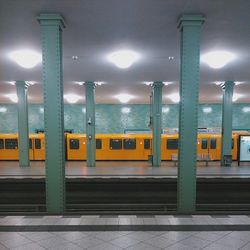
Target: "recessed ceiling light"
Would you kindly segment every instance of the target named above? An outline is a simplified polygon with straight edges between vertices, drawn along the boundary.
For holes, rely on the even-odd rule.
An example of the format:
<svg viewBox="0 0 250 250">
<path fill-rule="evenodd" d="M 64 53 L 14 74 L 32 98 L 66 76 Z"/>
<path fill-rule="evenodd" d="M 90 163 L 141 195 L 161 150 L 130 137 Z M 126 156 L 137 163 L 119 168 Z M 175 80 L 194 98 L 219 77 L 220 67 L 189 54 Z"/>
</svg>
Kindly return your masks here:
<svg viewBox="0 0 250 250">
<path fill-rule="evenodd" d="M 105 83 L 102 81 L 95 81 L 94 83 L 99 86 L 103 85 Z"/>
<path fill-rule="evenodd" d="M 122 103 L 126 103 L 130 101 L 134 96 L 127 94 L 118 94 L 120 95 L 116 95 L 115 98 L 116 98 Z"/>
<path fill-rule="evenodd" d="M 174 57 L 173 56 L 169 56 L 168 59 L 170 60 L 174 60 Z"/>
<path fill-rule="evenodd" d="M 131 109 L 130 111 L 130 108 L 126 107 L 123 107 L 121 110 L 121 112 L 125 114 L 130 113 Z"/>
<path fill-rule="evenodd" d="M 38 83 L 35 81 L 26 81 L 26 83 L 30 85 L 34 85 Z"/>
<path fill-rule="evenodd" d="M 217 69 L 221 68 L 225 66 L 230 62 L 235 59 L 235 55 L 230 52 L 224 51 L 213 51 L 215 52 L 210 52 L 201 56 L 201 61 L 208 64 L 211 68 Z"/>
<path fill-rule="evenodd" d="M 18 102 L 18 98 L 16 94 L 8 94 L 4 96 L 8 97 L 12 102 L 17 103 Z"/>
<path fill-rule="evenodd" d="M 170 100 L 171 98 L 171 102 L 172 100 L 175 104 L 176 103 L 180 102 L 180 98 L 179 93 L 174 93 L 167 96 Z"/>
<path fill-rule="evenodd" d="M 163 81 L 163 83 L 165 86 L 173 84 L 175 82 L 167 81 Z"/>
<path fill-rule="evenodd" d="M 233 98 L 232 99 L 234 103 L 236 101 L 240 98 L 244 96 L 242 94 L 234 93 L 233 96 Z"/>
<path fill-rule="evenodd" d="M 212 112 L 212 108 L 210 107 L 203 107 L 203 112 L 206 113 L 211 113 Z"/>
<path fill-rule="evenodd" d="M 235 81 L 235 83 L 234 81 L 235 85 L 240 85 L 246 83 L 242 81 Z"/>
<path fill-rule="evenodd" d="M 79 57 L 75 55 L 73 56 L 72 57 L 73 60 L 77 60 L 78 58 Z"/>
<path fill-rule="evenodd" d="M 4 113 L 7 112 L 7 108 L 5 107 L 0 107 L 0 113 Z"/>
<path fill-rule="evenodd" d="M 243 107 L 242 110 L 244 113 L 249 113 L 250 111 L 250 107 Z"/>
<path fill-rule="evenodd" d="M 154 85 L 152 84 L 155 82 L 152 81 L 145 81 L 142 83 L 148 86 Z"/>
<path fill-rule="evenodd" d="M 216 81 L 212 83 L 215 84 L 218 86 L 223 86 L 225 82 L 226 81 Z"/>
<path fill-rule="evenodd" d="M 15 81 L 6 81 L 4 82 L 11 85 L 15 85 Z"/>
<path fill-rule="evenodd" d="M 128 50 L 122 50 L 120 51 L 119 51 L 112 53 L 108 56 L 108 61 L 109 61 L 114 64 L 118 67 L 124 69 L 128 68 L 139 59 L 139 58 L 138 54 L 132 51 Z"/>
<path fill-rule="evenodd" d="M 15 51 L 9 54 L 10 59 L 16 62 L 19 66 L 29 69 L 34 67 L 39 63 L 42 61 L 42 55 L 36 52 L 31 50 L 25 49 L 26 50 L 21 50 Z"/>
<path fill-rule="evenodd" d="M 84 106 L 82 109 L 82 113 L 86 113 L 86 108 Z"/>
<path fill-rule="evenodd" d="M 169 107 L 163 107 L 162 110 L 163 113 L 168 113 L 169 111 Z"/>
<path fill-rule="evenodd" d="M 68 94 L 64 95 L 64 97 L 65 98 L 67 102 L 72 104 L 78 102 L 82 97 L 78 95 L 72 94 Z"/>
</svg>

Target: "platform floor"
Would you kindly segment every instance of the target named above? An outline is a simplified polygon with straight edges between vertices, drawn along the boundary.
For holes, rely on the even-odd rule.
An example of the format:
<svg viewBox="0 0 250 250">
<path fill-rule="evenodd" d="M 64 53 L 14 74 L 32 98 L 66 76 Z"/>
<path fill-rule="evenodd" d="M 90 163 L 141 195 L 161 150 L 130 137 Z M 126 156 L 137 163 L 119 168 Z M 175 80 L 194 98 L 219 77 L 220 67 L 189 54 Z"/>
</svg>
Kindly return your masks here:
<svg viewBox="0 0 250 250">
<path fill-rule="evenodd" d="M 66 164 L 66 176 L 69 178 L 78 178 L 82 177 L 87 178 L 104 177 L 118 177 L 122 178 L 135 177 L 140 177 L 144 178 L 149 177 L 170 177 L 176 178 L 177 174 L 177 168 L 173 162 L 163 162 L 161 167 L 152 167 L 149 162 L 141 161 L 103 161 L 97 162 L 96 167 L 91 167 L 93 168 L 86 167 L 86 162 L 80 161 L 68 161 Z M 208 166 L 203 162 L 199 162 L 197 165 L 197 177 L 215 178 L 218 177 L 230 178 L 235 177 L 246 178 L 250 178 L 250 168 L 249 163 L 243 165 L 245 166 L 237 166 L 237 162 L 233 163 L 232 167 L 221 167 L 219 162 L 210 162 Z M 44 178 L 45 174 L 45 162 L 31 162 L 31 166 L 22 168 L 19 165 L 18 161 L 0 161 L 0 178 L 23 178 L 27 177 L 38 178 Z"/>
<path fill-rule="evenodd" d="M 98 216 L 80 216 L 76 217 L 64 216 L 8 216 L 0 218 L 0 250 L 10 249 L 21 250 L 40 250 L 45 249 L 64 250 L 68 249 L 77 250 L 83 249 L 94 250 L 158 250 L 162 249 L 175 250 L 195 250 L 199 249 L 212 250 L 233 250 L 240 249 L 245 250 L 250 249 L 250 231 L 243 229 L 249 227 L 250 220 L 249 216 L 211 216 L 207 215 L 201 216 L 196 215 L 183 217 L 175 216 L 154 216 L 148 217 L 132 215 L 130 216 L 116 216 L 112 217 Z M 185 226 L 194 230 L 180 230 Z M 139 226 L 142 230 L 136 230 Z M 130 227 L 130 231 L 125 229 Z"/>
</svg>

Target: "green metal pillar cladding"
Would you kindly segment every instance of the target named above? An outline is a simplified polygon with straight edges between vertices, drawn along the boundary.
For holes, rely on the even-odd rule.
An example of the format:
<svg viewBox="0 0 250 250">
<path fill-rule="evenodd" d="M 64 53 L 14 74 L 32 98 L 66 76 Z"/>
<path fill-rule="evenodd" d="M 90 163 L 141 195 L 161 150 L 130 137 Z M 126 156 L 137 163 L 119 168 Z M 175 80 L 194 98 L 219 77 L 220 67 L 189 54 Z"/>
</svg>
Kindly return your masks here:
<svg viewBox="0 0 250 250">
<path fill-rule="evenodd" d="M 180 18 L 178 26 L 181 32 L 181 65 L 180 88 L 180 100 L 179 123 L 179 133 L 178 174 L 177 199 L 177 206 L 178 212 L 185 213 L 189 213 L 195 211 L 196 197 L 196 156 L 197 138 L 198 116 L 198 106 L 199 84 L 200 45 L 200 39 L 201 27 L 204 21 L 204 17 L 201 15 L 184 15 Z"/>
<path fill-rule="evenodd" d="M 19 159 L 19 163 L 20 167 L 28 167 L 30 166 L 29 155 L 29 135 L 28 114 L 28 103 L 27 99 L 28 89 L 28 84 L 24 81 L 16 81 L 16 85 L 18 101 L 18 137 Z"/>
<path fill-rule="evenodd" d="M 234 81 L 227 81 L 223 84 L 222 88 L 223 92 L 223 96 L 222 117 L 222 138 L 221 157 L 221 165 L 224 166 L 231 166 L 232 156 L 232 101 L 233 97 Z"/>
<path fill-rule="evenodd" d="M 154 82 L 152 86 L 152 113 L 153 119 L 152 123 L 153 139 L 153 158 L 152 165 L 156 167 L 160 167 L 161 163 L 161 141 L 162 121 L 162 91 L 163 83 L 158 81 L 159 82 Z"/>
<path fill-rule="evenodd" d="M 42 34 L 43 71 L 44 107 L 44 121 L 46 141 L 46 201 L 47 211 L 50 213 L 62 213 L 65 208 L 65 163 L 64 130 L 63 88 L 62 69 L 62 30 L 65 26 L 62 16 L 58 14 L 40 14 L 37 18 L 41 26 Z"/>
<path fill-rule="evenodd" d="M 87 149 L 87 166 L 90 167 L 95 167 L 95 161 L 96 157 L 95 152 L 96 152 L 95 135 L 95 83 L 90 81 L 86 81 L 88 82 L 85 82 L 85 90 L 86 110 L 86 129 Z"/>
</svg>

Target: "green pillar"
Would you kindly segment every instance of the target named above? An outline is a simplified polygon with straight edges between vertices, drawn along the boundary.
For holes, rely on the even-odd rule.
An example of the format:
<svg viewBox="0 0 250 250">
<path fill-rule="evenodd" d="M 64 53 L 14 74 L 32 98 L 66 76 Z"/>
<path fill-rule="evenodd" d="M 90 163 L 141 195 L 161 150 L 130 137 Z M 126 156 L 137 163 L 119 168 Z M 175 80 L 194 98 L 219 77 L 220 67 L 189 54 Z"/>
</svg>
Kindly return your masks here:
<svg viewBox="0 0 250 250">
<path fill-rule="evenodd" d="M 18 101 L 18 139 L 19 159 L 19 163 L 20 167 L 28 167 L 30 166 L 29 155 L 29 135 L 28 114 L 28 102 L 27 98 L 28 92 L 28 84 L 24 81 L 16 81 L 16 85 Z"/>
<path fill-rule="evenodd" d="M 64 129 L 63 91 L 62 64 L 62 30 L 65 26 L 62 16 L 58 14 L 40 14 L 37 18 L 41 26 L 42 34 L 43 71 L 44 108 L 44 121 L 46 141 L 46 201 L 47 211 L 50 213 L 62 213 L 65 208 L 65 162 Z"/>
<path fill-rule="evenodd" d="M 232 158 L 232 105 L 233 95 L 234 81 L 227 81 L 222 85 L 223 95 L 222 116 L 222 131 L 221 162 L 221 166 L 231 166 Z"/>
<path fill-rule="evenodd" d="M 161 163 L 161 140 L 162 120 L 162 91 L 163 83 L 158 81 L 159 82 L 154 82 L 152 86 L 152 113 L 153 119 L 152 123 L 153 141 L 153 158 L 152 165 L 155 167 L 160 167 Z"/>
<path fill-rule="evenodd" d="M 95 161 L 96 157 L 95 152 L 96 154 L 95 134 L 95 83 L 91 81 L 87 81 L 86 83 L 85 81 L 85 90 L 86 110 L 86 131 L 87 151 L 87 166 L 90 167 L 95 167 Z"/>
<path fill-rule="evenodd" d="M 177 197 L 177 206 L 178 212 L 187 213 L 195 211 L 196 197 L 196 153 L 197 141 L 198 113 L 199 79 L 200 51 L 200 37 L 201 27 L 204 21 L 204 17 L 201 15 L 184 15 L 180 18 L 178 27 L 179 27 L 181 34 L 181 65 L 180 88 L 180 99 L 179 122 L 179 133 L 178 174 Z"/>
</svg>

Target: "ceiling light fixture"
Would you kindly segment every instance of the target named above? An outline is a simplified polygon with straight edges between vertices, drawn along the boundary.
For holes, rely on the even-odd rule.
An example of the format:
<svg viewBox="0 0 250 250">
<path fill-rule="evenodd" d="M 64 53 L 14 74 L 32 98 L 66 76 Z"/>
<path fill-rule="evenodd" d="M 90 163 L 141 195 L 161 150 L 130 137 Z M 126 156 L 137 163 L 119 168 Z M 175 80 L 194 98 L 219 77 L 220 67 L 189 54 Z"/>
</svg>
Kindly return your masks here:
<svg viewBox="0 0 250 250">
<path fill-rule="evenodd" d="M 201 61 L 207 64 L 212 68 L 217 69 L 222 68 L 228 64 L 230 62 L 235 59 L 235 55 L 230 52 L 224 51 L 214 51 L 203 55 L 202 57 L 201 55 Z"/>
<path fill-rule="evenodd" d="M 167 81 L 163 81 L 163 84 L 166 86 L 173 84 L 175 82 Z"/>
<path fill-rule="evenodd" d="M 109 61 L 114 64 L 118 67 L 122 69 L 124 69 L 128 68 L 139 59 L 139 58 L 138 54 L 132 51 L 128 50 L 123 50 L 119 51 L 112 53 L 108 56 L 108 61 Z"/>
<path fill-rule="evenodd" d="M 233 96 L 232 101 L 234 102 L 238 100 L 240 98 L 244 96 L 242 94 L 234 93 Z"/>
<path fill-rule="evenodd" d="M 8 97 L 12 102 L 17 103 L 18 102 L 18 98 L 16 94 L 8 94 L 4 96 Z"/>
<path fill-rule="evenodd" d="M 42 107 L 40 107 L 39 110 L 40 113 L 44 113 L 44 108 Z"/>
<path fill-rule="evenodd" d="M 116 95 L 115 98 L 116 98 L 122 103 L 127 103 L 134 97 L 132 95 L 126 94 L 118 94 L 120 95 Z"/>
<path fill-rule="evenodd" d="M 75 103 L 79 101 L 82 97 L 78 95 L 72 94 L 68 94 L 64 95 L 64 97 L 68 103 L 74 104 Z"/>
<path fill-rule="evenodd" d="M 179 93 L 174 93 L 167 96 L 170 100 L 171 98 L 171 101 L 175 103 L 179 103 L 180 101 L 180 97 Z"/>
<path fill-rule="evenodd" d="M 82 113 L 86 113 L 86 108 L 84 106 L 82 109 Z"/>
<path fill-rule="evenodd" d="M 31 50 L 25 49 L 26 50 L 21 50 L 15 51 L 9 54 L 10 59 L 14 61 L 20 66 L 24 68 L 25 68 L 29 69 L 34 67 L 39 63 L 42 61 L 42 55 L 36 52 Z"/>
<path fill-rule="evenodd" d="M 125 114 L 130 113 L 131 109 L 130 111 L 130 108 L 126 107 L 123 107 L 121 110 L 121 112 Z"/>
<path fill-rule="evenodd" d="M 85 84 L 85 82 L 83 81 L 75 81 L 75 85 L 76 84 L 81 86 Z"/>
<path fill-rule="evenodd" d="M 72 57 L 73 60 L 78 60 L 78 56 L 75 55 L 73 56 Z"/>
<path fill-rule="evenodd" d="M 212 108 L 210 107 L 203 107 L 203 113 L 211 113 L 212 112 Z"/>
</svg>

